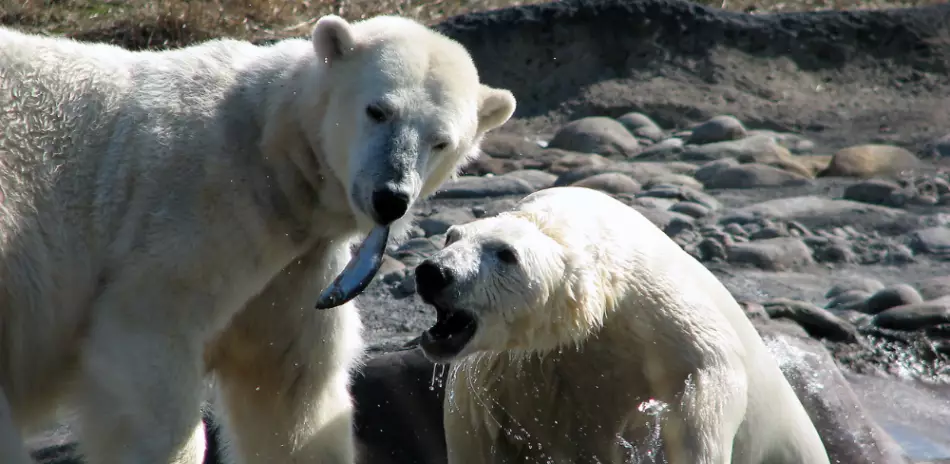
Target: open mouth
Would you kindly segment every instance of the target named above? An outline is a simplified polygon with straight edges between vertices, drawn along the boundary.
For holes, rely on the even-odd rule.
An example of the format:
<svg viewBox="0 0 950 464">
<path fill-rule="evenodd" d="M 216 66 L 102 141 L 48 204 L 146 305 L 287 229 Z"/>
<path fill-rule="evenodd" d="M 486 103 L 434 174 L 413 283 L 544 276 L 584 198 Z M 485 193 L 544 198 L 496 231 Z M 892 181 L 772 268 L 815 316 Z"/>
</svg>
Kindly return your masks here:
<svg viewBox="0 0 950 464">
<path fill-rule="evenodd" d="M 477 322 L 474 316 L 466 310 L 449 310 L 436 306 L 437 320 L 435 324 L 423 333 L 419 343 L 425 354 L 437 360 L 447 360 L 459 354 L 475 334 L 477 327 Z"/>
</svg>

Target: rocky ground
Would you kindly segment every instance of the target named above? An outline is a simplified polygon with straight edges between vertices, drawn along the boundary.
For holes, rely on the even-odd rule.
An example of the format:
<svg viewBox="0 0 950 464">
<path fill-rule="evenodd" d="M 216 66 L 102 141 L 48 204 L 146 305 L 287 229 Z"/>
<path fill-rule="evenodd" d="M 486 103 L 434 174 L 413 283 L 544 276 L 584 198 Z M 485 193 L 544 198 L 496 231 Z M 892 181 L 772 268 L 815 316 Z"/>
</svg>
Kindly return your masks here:
<svg viewBox="0 0 950 464">
<path fill-rule="evenodd" d="M 717 275 L 742 303 L 776 355 L 840 464 L 903 463 L 902 453 L 917 462 L 950 462 L 950 216 L 950 169 L 943 168 L 950 153 L 950 5 L 905 10 L 758 15 L 730 13 L 675 0 L 578 0 L 458 16 L 435 26 L 468 46 L 487 84 L 512 89 L 520 104 L 513 120 L 484 142 L 484 155 L 457 180 L 414 209 L 419 219 L 413 238 L 391 250 L 381 273 L 359 300 L 373 359 L 356 384 L 361 440 L 375 463 L 443 463 L 438 381 L 416 350 L 398 351 L 434 322 L 434 313 L 413 294 L 412 268 L 440 245 L 449 225 L 499 213 L 530 192 L 558 185 L 579 185 L 607 192 L 641 212 Z M 46 462 L 71 462 L 59 447 L 40 451 Z M 48 437 L 35 442 L 37 449 L 58 442 Z"/>
<path fill-rule="evenodd" d="M 422 304 L 414 292 L 413 267 L 442 245 L 447 227 L 502 212 L 528 193 L 555 186 L 574 185 L 605 191 L 643 214 L 721 279 L 745 307 L 789 375 L 812 379 L 815 371 L 830 370 L 899 381 L 932 386 L 946 409 L 950 404 L 950 296 L 950 174 L 932 161 L 950 155 L 950 138 L 936 138 L 923 155 L 893 145 L 878 143 L 849 145 L 827 154 L 816 152 L 814 142 L 796 133 L 749 129 L 737 118 L 722 114 L 688 128 L 663 128 L 644 113 L 632 112 L 616 118 L 593 116 L 574 120 L 557 128 L 551 137 L 527 137 L 500 132 L 484 141 L 484 155 L 461 176 L 416 208 L 419 219 L 411 240 L 391 249 L 379 278 L 359 300 L 374 353 L 397 350 L 434 322 L 434 313 Z M 793 343 L 782 336 L 772 338 L 776 326 L 769 321 L 791 323 L 816 344 L 804 344 L 811 357 L 832 354 L 824 364 L 803 367 Z M 946 439 L 935 437 L 904 437 L 903 447 L 916 444 L 934 456 L 950 457 Z M 842 376 L 819 381 L 826 388 L 852 389 Z M 863 458 L 838 462 L 899 462 Z M 800 377 L 802 392 L 814 387 Z M 802 393 L 823 402 L 822 394 Z"/>
<path fill-rule="evenodd" d="M 501 133 L 491 135 L 484 143 L 484 155 L 459 178 L 417 207 L 418 223 L 410 240 L 391 249 L 380 278 L 361 300 L 374 350 L 387 351 L 406 342 L 432 323 L 433 313 L 422 306 L 414 293 L 412 267 L 442 245 L 447 227 L 503 211 L 524 195 L 552 186 L 575 185 L 604 191 L 641 212 L 696 258 L 713 270 L 743 303 L 751 317 L 790 319 L 827 345 L 840 363 L 860 373 L 885 373 L 937 383 L 950 383 L 950 180 L 950 175 L 903 148 L 879 143 L 844 147 L 830 155 L 814 154 L 814 143 L 796 134 L 748 129 L 735 117 L 719 115 L 688 129 L 664 130 L 643 113 L 628 113 L 618 118 L 585 117 L 561 126 L 548 140 Z M 935 140 L 934 150 L 950 154 L 950 140 Z"/>
</svg>

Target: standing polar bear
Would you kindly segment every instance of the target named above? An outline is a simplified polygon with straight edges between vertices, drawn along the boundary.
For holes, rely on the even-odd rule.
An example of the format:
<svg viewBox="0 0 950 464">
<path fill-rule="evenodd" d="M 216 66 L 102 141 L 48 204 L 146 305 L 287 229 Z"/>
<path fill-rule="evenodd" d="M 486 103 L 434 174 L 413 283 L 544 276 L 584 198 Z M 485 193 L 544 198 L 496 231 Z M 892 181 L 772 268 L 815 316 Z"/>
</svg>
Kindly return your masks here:
<svg viewBox="0 0 950 464">
<path fill-rule="evenodd" d="M 713 275 L 637 211 L 603 193 L 581 187 L 557 187 L 527 196 L 513 211 L 448 229 L 445 248 L 416 267 L 417 293 L 437 310 L 437 323 L 419 339 L 425 355 L 437 363 L 455 362 L 446 386 L 445 427 L 450 464 L 667 462 L 671 464 L 827 464 L 829 460 L 817 431 L 769 351 L 731 294 Z"/>
<path fill-rule="evenodd" d="M 516 104 L 511 92 L 482 85 L 470 56 L 461 45 L 409 19 L 378 17 L 351 24 L 333 15 L 317 21 L 310 40 L 290 39 L 265 47 L 232 40 L 218 40 L 174 51 L 138 52 L 0 29 L 0 374 L 0 463 L 29 463 L 21 434 L 45 423 L 61 405 L 77 411 L 79 443 L 89 463 L 200 463 L 204 447 L 201 407 L 204 379 L 212 373 L 223 413 L 229 459 L 235 462 L 350 464 L 355 458 L 349 379 L 361 353 L 360 320 L 352 305 L 321 312 L 312 308 L 319 294 L 346 265 L 351 243 L 375 225 L 407 229 L 407 211 L 477 155 L 482 135 L 510 119 Z"/>
</svg>

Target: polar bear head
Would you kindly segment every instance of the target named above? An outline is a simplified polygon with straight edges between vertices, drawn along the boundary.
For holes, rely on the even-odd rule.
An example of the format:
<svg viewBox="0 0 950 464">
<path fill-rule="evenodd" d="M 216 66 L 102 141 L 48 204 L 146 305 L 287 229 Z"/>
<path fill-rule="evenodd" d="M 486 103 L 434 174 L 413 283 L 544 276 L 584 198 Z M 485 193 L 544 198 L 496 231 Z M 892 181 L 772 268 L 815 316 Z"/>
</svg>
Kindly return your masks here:
<svg viewBox="0 0 950 464">
<path fill-rule="evenodd" d="M 352 23 L 332 14 L 318 19 L 312 33 L 312 43 L 318 57 L 323 92 L 314 114 L 323 113 L 322 123 L 311 129 L 310 140 L 318 140 L 331 170 L 346 192 L 350 209 L 362 225 L 387 225 L 403 217 L 417 199 L 429 195 L 477 156 L 482 135 L 508 121 L 515 108 L 515 100 L 510 91 L 492 88 L 480 83 L 478 73 L 468 52 L 462 45 L 410 19 L 391 16 L 380 16 Z"/>
<path fill-rule="evenodd" d="M 619 228 L 597 222 L 608 220 L 629 207 L 603 193 L 580 187 L 560 187 L 543 190 L 527 197 L 513 210 L 493 217 L 451 227 L 446 234 L 445 247 L 418 265 L 415 271 L 416 290 L 422 300 L 436 309 L 438 322 L 423 334 L 420 345 L 431 360 L 445 363 L 477 352 L 542 352 L 580 343 L 602 326 L 612 296 L 604 282 L 613 281 L 604 253 L 630 240 Z"/>
</svg>

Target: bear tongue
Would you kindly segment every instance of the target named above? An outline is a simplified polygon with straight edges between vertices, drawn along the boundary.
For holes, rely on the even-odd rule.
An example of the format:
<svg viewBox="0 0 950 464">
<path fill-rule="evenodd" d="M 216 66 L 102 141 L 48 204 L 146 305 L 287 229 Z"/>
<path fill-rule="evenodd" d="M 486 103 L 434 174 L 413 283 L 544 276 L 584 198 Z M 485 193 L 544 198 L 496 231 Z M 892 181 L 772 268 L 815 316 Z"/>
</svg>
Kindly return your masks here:
<svg viewBox="0 0 950 464">
<path fill-rule="evenodd" d="M 376 275 L 382 264 L 390 231 L 390 226 L 375 226 L 359 246 L 357 252 L 344 269 L 326 289 L 319 296 L 315 307 L 322 310 L 339 306 L 357 297 L 369 284 Z"/>
</svg>

